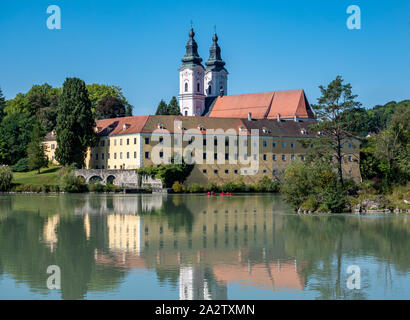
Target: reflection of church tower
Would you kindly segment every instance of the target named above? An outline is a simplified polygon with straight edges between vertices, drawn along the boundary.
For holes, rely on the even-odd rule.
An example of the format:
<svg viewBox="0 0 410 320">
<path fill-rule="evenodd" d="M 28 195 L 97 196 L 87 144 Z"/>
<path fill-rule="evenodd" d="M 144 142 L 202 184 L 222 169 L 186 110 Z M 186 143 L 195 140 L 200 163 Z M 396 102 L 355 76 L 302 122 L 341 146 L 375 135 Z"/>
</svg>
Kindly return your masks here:
<svg viewBox="0 0 410 320">
<path fill-rule="evenodd" d="M 213 43 L 210 49 L 210 55 L 208 61 L 204 64 L 206 64 L 205 79 L 205 94 L 209 97 L 215 97 L 219 95 L 227 95 L 227 78 L 228 72 L 224 67 L 225 63 L 221 57 L 221 50 L 218 44 L 218 37 L 216 33 L 212 36 Z"/>
<path fill-rule="evenodd" d="M 198 266 L 193 266 L 189 267 L 180 267 L 179 286 L 179 294 L 180 300 L 223 300 L 227 299 L 227 288 L 218 284 L 211 273 Z"/>
<path fill-rule="evenodd" d="M 180 80 L 179 102 L 181 114 L 185 116 L 201 116 L 205 106 L 204 83 L 204 74 L 205 70 L 202 64 L 201 65 L 202 59 L 197 52 L 198 46 L 194 38 L 195 33 L 191 27 L 189 34 L 190 38 L 186 45 L 186 54 L 182 59 L 183 65 L 179 68 Z"/>
</svg>

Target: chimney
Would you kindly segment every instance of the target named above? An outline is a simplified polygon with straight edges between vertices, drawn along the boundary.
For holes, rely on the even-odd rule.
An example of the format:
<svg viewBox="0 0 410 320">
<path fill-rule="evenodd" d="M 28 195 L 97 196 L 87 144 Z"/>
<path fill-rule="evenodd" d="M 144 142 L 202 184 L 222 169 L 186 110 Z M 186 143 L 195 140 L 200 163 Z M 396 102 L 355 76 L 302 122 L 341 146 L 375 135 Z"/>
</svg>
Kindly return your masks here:
<svg viewBox="0 0 410 320">
<path fill-rule="evenodd" d="M 252 121 L 252 116 L 250 111 L 248 114 L 248 121 Z"/>
<path fill-rule="evenodd" d="M 277 121 L 280 122 L 281 122 L 280 114 L 278 113 L 277 117 Z"/>
</svg>

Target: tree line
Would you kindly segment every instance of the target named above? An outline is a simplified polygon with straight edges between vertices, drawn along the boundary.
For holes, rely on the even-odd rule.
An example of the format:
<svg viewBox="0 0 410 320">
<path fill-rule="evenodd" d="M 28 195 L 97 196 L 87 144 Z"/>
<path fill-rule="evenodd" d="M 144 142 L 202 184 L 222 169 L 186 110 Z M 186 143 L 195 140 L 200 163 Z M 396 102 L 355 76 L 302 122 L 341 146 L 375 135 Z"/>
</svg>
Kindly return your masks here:
<svg viewBox="0 0 410 320">
<path fill-rule="evenodd" d="M 6 101 L 0 87 L 0 163 L 9 166 L 15 171 L 39 170 L 47 165 L 48 161 L 45 157 L 42 143 L 45 135 L 55 128 L 60 134 L 59 142 L 63 144 L 56 153 L 57 160 L 62 164 L 73 163 L 78 166 L 82 166 L 84 153 L 82 150 L 91 143 L 89 131 L 94 127 L 95 120 L 128 116 L 132 115 L 132 106 L 124 96 L 120 87 L 111 85 L 93 84 L 86 85 L 82 80 L 68 77 L 62 88 L 55 88 L 48 84 L 35 85 L 26 93 L 19 93 L 12 99 Z M 68 130 L 73 130 L 70 134 Z"/>
</svg>

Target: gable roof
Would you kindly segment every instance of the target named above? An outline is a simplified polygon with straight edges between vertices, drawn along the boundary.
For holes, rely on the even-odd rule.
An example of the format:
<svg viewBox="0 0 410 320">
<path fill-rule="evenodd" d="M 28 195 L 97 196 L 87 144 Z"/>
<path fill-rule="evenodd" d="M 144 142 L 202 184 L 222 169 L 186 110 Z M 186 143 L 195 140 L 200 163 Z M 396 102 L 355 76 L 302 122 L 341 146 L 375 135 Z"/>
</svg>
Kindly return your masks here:
<svg viewBox="0 0 410 320">
<path fill-rule="evenodd" d="M 145 124 L 149 117 L 150 116 L 131 116 L 127 117 L 122 117 L 110 119 L 97 120 L 96 124 L 96 128 L 98 135 L 103 136 L 107 136 L 123 134 L 130 134 L 137 133 L 142 131 Z"/>
<path fill-rule="evenodd" d="M 311 109 L 304 92 L 301 88 L 297 90 L 275 91 L 260 93 L 233 95 L 223 96 L 216 99 L 207 115 L 211 117 L 247 118 L 250 111 L 252 118 L 257 119 L 270 118 L 268 119 L 277 118 L 278 114 L 279 114 L 281 118 L 292 118 L 296 116 L 299 118 L 308 118 L 313 119 L 314 115 Z"/>
</svg>

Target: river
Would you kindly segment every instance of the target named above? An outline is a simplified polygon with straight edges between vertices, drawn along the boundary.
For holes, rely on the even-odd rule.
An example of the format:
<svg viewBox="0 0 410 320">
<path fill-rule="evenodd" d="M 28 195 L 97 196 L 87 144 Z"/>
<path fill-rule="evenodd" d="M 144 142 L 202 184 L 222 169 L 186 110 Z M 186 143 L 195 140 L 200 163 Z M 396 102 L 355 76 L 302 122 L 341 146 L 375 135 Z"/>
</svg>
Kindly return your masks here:
<svg viewBox="0 0 410 320">
<path fill-rule="evenodd" d="M 355 215 L 297 215 L 276 194 L 254 194 L 226 196 L 143 194 L 139 195 L 117 194 L 32 194 L 26 195 L 0 195 L 0 299 L 410 299 L 410 215 L 359 216 Z"/>
</svg>

